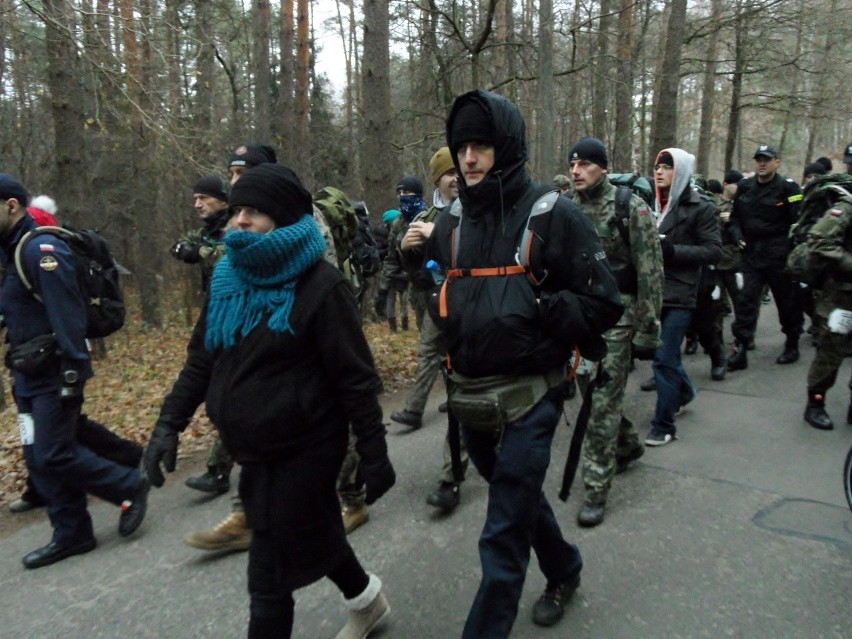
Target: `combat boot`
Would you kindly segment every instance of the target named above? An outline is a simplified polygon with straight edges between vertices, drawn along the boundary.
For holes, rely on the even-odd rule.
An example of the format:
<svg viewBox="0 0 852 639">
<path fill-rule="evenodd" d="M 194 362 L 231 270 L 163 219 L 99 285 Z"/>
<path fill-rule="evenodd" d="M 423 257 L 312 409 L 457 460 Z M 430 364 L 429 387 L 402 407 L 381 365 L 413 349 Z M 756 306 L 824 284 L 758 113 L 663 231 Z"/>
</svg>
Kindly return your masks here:
<svg viewBox="0 0 852 639">
<path fill-rule="evenodd" d="M 785 342 L 785 347 L 783 352 L 776 360 L 776 364 L 791 364 L 799 360 L 798 337 L 794 338 L 788 337 Z"/>
<path fill-rule="evenodd" d="M 593 495 L 588 495 L 578 512 L 577 517 L 577 524 L 583 527 L 593 527 L 602 523 L 605 515 L 605 501 L 600 498 Z"/>
<path fill-rule="evenodd" d="M 721 381 L 725 379 L 727 370 L 723 346 L 720 343 L 711 354 L 711 379 L 715 381 Z"/>
<path fill-rule="evenodd" d="M 747 351 L 740 342 L 734 342 L 733 351 L 726 361 L 728 371 L 734 371 L 747 369 L 748 365 L 747 356 Z"/>
<path fill-rule="evenodd" d="M 224 520 L 211 530 L 202 530 L 189 533 L 184 539 L 187 544 L 198 549 L 214 551 L 219 550 L 228 550 L 239 551 L 248 550 L 251 544 L 252 532 L 246 525 L 246 517 L 244 512 L 238 511 L 232 513 Z"/>
<path fill-rule="evenodd" d="M 361 505 L 344 506 L 342 510 L 342 517 L 346 534 L 349 534 L 369 520 L 369 513 L 366 504 L 359 504 Z"/>
<path fill-rule="evenodd" d="M 822 430 L 829 430 L 833 429 L 833 423 L 830 417 L 825 410 L 824 401 L 824 396 L 817 393 L 810 393 L 804 415 L 804 420 L 813 427 Z"/>
<path fill-rule="evenodd" d="M 185 482 L 186 486 L 199 491 L 218 495 L 227 493 L 230 489 L 229 471 L 224 467 L 208 466 L 207 472 L 202 475 L 188 478 Z"/>
</svg>

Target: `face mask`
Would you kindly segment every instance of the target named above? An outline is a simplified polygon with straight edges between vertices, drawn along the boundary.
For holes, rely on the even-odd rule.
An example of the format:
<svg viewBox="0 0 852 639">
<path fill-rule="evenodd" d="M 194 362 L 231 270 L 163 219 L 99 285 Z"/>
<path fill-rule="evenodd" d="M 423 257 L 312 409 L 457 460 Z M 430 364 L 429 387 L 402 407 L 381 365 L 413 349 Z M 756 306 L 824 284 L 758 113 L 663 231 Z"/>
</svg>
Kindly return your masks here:
<svg viewBox="0 0 852 639">
<path fill-rule="evenodd" d="M 417 195 L 400 195 L 398 197 L 400 204 L 400 210 L 404 219 L 408 222 L 411 222 L 418 213 L 426 210 L 426 205 L 421 196 Z"/>
</svg>

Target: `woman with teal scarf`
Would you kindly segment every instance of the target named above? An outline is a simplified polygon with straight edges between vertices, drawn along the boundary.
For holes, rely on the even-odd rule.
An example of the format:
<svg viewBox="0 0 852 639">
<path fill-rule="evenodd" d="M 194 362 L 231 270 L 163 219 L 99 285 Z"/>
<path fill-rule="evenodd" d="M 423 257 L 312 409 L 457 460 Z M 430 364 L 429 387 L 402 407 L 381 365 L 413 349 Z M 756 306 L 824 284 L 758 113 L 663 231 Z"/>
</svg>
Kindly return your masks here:
<svg viewBox="0 0 852 639">
<path fill-rule="evenodd" d="M 226 253 L 214 271 L 205 308 L 191 338 L 185 370 L 205 381 L 207 413 L 219 430 L 224 445 L 243 467 L 240 485 L 248 525 L 253 531 L 248 568 L 250 603 L 249 639 L 291 636 L 295 590 L 327 576 L 339 587 L 350 616 L 337 639 L 365 638 L 390 612 L 378 576 L 367 574 L 346 539 L 334 484 L 347 448 L 349 423 L 355 433 L 367 490 L 367 504 L 372 503 L 392 486 L 396 478 L 388 455 L 378 396 L 382 386 L 360 324 L 355 298 L 342 275 L 322 259 L 326 244 L 311 214 L 311 197 L 293 171 L 277 164 L 263 164 L 246 171 L 231 190 L 232 230 L 225 235 Z M 179 430 L 161 418 L 148 445 L 145 464 L 153 485 L 162 485 L 161 461 L 166 470 L 173 470 Z"/>
</svg>

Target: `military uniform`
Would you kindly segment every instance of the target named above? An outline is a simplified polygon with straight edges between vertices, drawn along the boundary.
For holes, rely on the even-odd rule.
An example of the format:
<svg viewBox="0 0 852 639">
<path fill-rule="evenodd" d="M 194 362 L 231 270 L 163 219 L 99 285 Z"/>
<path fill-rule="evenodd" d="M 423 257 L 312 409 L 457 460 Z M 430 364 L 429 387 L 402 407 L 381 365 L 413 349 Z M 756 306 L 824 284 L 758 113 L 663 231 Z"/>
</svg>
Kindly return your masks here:
<svg viewBox="0 0 852 639">
<path fill-rule="evenodd" d="M 638 434 L 632 423 L 622 413 L 624 392 L 631 361 L 631 344 L 645 351 L 657 349 L 659 341 L 663 280 L 663 261 L 654 218 L 645 203 L 636 196 L 631 196 L 628 223 L 629 247 L 617 227 L 615 203 L 617 189 L 605 176 L 598 185 L 574 193 L 574 201 L 597 230 L 611 268 L 618 282 L 625 311 L 617 325 L 603 334 L 608 350 L 602 364 L 611 378 L 603 387 L 595 391 L 584 447 L 583 478 L 587 490 L 586 503 L 600 506 L 604 505 L 616 470 L 616 460 L 639 456 L 643 447 Z M 580 377 L 581 388 L 589 380 Z"/>
<path fill-rule="evenodd" d="M 852 204 L 838 201 L 808 232 L 808 246 L 812 256 L 830 264 L 827 278 L 816 300 L 814 322 L 818 330 L 818 343 L 815 355 L 808 372 L 807 382 L 809 406 L 824 406 L 824 396 L 835 383 L 838 370 L 844 358 L 852 356 L 852 335 L 831 332 L 827 326 L 827 318 L 834 309 L 852 310 L 852 213 Z M 831 428 L 830 419 L 821 426 Z M 848 385 L 852 391 L 852 378 Z"/>
<path fill-rule="evenodd" d="M 397 327 L 396 299 L 398 294 L 400 301 L 400 316 L 403 330 L 407 330 L 408 326 L 409 284 L 409 277 L 400 260 L 400 244 L 409 224 L 400 215 L 391 226 L 388 238 L 388 252 L 382 266 L 382 277 L 388 288 L 388 294 L 386 306 L 386 314 L 391 330 L 395 331 Z"/>
<path fill-rule="evenodd" d="M 719 298 L 716 302 L 715 322 L 717 330 L 721 333 L 723 328 L 724 317 L 730 314 L 735 307 L 739 296 L 739 290 L 736 280 L 736 274 L 740 269 L 741 251 L 730 229 L 730 216 L 733 206 L 733 200 L 721 199 L 718 206 L 720 211 L 719 220 L 722 243 L 722 257 L 715 268 L 716 279 L 715 283 L 720 289 Z"/>
<path fill-rule="evenodd" d="M 736 316 L 731 328 L 738 345 L 745 346 L 753 340 L 761 303 L 761 293 L 765 284 L 769 285 L 777 307 L 783 333 L 787 336 L 787 346 L 796 348 L 803 324 L 803 314 L 797 285 L 786 272 L 786 261 L 791 248 L 788 236 L 790 226 L 797 221 L 803 192 L 794 181 L 776 173 L 768 183 L 760 183 L 755 176 L 741 181 L 733 205 L 731 217 L 731 230 L 737 242 L 746 241 L 741 263 L 744 281 L 736 306 Z"/>
</svg>

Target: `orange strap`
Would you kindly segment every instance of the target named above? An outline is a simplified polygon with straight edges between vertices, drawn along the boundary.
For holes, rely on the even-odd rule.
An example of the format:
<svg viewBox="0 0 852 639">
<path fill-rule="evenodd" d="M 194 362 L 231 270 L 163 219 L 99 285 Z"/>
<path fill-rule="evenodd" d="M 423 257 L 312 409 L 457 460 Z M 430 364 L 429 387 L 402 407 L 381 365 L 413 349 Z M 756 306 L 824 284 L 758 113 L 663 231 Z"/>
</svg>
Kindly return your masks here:
<svg viewBox="0 0 852 639">
<path fill-rule="evenodd" d="M 569 382 L 575 379 L 576 373 L 581 363 L 582 355 L 579 347 L 574 346 L 575 355 L 574 362 L 571 368 L 567 373 L 566 378 Z"/>
<path fill-rule="evenodd" d="M 479 277 L 500 276 L 522 274 L 527 273 L 527 267 L 516 265 L 511 266 L 482 268 L 464 269 L 455 268 L 447 271 L 446 278 L 441 287 L 439 302 L 439 315 L 442 319 L 448 317 L 447 296 L 447 286 L 451 280 L 461 277 Z"/>
</svg>

